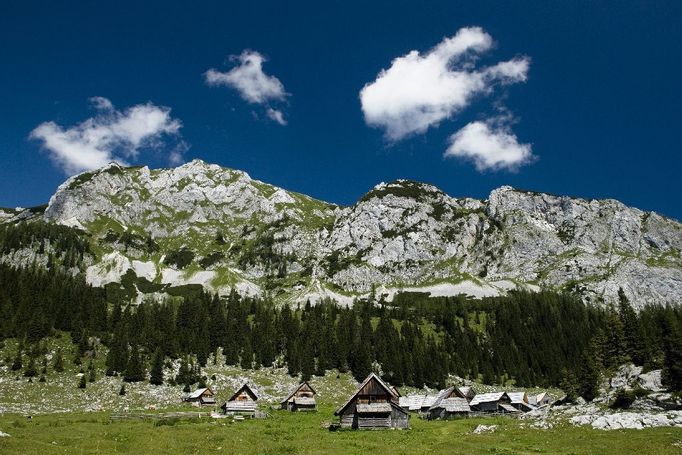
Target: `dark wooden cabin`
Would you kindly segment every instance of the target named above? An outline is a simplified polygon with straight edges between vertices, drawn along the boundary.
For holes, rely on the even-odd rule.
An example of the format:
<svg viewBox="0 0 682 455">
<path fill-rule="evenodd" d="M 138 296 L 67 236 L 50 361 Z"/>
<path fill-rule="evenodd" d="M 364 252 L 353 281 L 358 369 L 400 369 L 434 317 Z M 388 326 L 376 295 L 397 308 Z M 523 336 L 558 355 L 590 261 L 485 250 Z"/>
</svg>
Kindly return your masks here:
<svg viewBox="0 0 682 455">
<path fill-rule="evenodd" d="M 339 417 L 341 428 L 364 429 L 370 429 L 409 428 L 409 414 L 399 406 L 399 396 L 394 389 L 385 384 L 377 375 L 371 373 L 360 385 L 357 391 L 344 405 L 337 409 L 335 415 Z"/>
<path fill-rule="evenodd" d="M 245 383 L 241 388 L 237 390 L 227 402 L 221 406 L 225 414 L 232 415 L 239 415 L 247 417 L 255 417 L 257 406 L 257 402 L 258 398 L 254 391 Z"/>
<path fill-rule="evenodd" d="M 316 411 L 317 409 L 315 397 L 316 392 L 308 382 L 303 382 L 291 391 L 288 396 L 281 401 L 281 408 L 285 410 L 294 411 Z"/>
<path fill-rule="evenodd" d="M 511 405 L 511 400 L 507 393 L 503 392 L 495 392 L 491 393 L 478 394 L 469 403 L 472 410 L 480 412 L 491 413 L 518 413 L 520 411 Z"/>
<path fill-rule="evenodd" d="M 528 412 L 537 408 L 529 402 L 529 398 L 526 392 L 506 392 L 511 401 L 511 405 L 515 408 L 522 412 Z"/>
</svg>

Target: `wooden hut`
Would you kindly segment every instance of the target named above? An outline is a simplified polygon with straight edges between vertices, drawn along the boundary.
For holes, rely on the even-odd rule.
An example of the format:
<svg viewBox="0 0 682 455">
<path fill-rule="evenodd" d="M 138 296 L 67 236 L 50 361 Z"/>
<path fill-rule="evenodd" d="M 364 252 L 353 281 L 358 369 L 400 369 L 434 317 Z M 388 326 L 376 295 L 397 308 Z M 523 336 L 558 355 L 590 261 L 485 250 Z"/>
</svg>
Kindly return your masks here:
<svg viewBox="0 0 682 455">
<path fill-rule="evenodd" d="M 237 390 L 227 402 L 221 407 L 226 415 L 237 415 L 247 417 L 255 417 L 257 406 L 257 402 L 258 398 L 254 391 L 245 383 L 241 388 Z"/>
<path fill-rule="evenodd" d="M 442 390 L 437 396 L 425 415 L 429 419 L 446 419 L 458 417 L 467 417 L 471 411 L 468 400 L 464 391 L 457 387 L 453 386 L 452 387 Z"/>
<path fill-rule="evenodd" d="M 537 407 L 529 403 L 529 399 L 528 395 L 524 392 L 508 392 L 507 395 L 510 399 L 510 403 L 513 407 L 522 412 L 528 412 L 533 410 Z"/>
<path fill-rule="evenodd" d="M 469 403 L 472 410 L 480 412 L 491 413 L 519 413 L 518 409 L 511 405 L 511 400 L 506 392 L 495 392 L 491 393 L 478 394 Z"/>
<path fill-rule="evenodd" d="M 196 390 L 186 397 L 185 397 L 184 401 L 192 403 L 198 406 L 215 406 L 216 402 L 215 397 L 213 392 L 210 388 L 206 387 L 207 388 L 200 388 Z"/>
<path fill-rule="evenodd" d="M 551 398 L 546 392 L 542 392 L 536 395 L 528 395 L 528 400 L 529 404 L 539 407 L 551 404 Z"/>
<path fill-rule="evenodd" d="M 316 411 L 317 409 L 315 397 L 316 392 L 308 382 L 303 382 L 291 391 L 286 398 L 281 401 L 281 408 L 290 411 Z"/>
<path fill-rule="evenodd" d="M 369 429 L 409 428 L 409 414 L 399 406 L 399 395 L 372 372 L 360 385 L 355 393 L 351 396 L 347 402 L 336 410 L 335 415 L 340 418 L 340 424 L 341 428 Z"/>
</svg>

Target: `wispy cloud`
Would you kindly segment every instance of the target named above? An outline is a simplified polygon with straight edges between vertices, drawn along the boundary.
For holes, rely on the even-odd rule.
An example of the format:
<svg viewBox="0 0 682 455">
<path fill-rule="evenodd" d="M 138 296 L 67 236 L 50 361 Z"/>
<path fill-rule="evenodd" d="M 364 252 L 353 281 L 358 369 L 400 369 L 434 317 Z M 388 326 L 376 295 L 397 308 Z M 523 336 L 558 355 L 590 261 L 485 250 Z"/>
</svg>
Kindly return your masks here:
<svg viewBox="0 0 682 455">
<path fill-rule="evenodd" d="M 360 92 L 361 105 L 367 125 L 384 129 L 386 138 L 391 141 L 397 141 L 409 136 L 425 132 L 430 127 L 436 125 L 467 107 L 476 95 L 492 92 L 496 85 L 518 83 L 526 80 L 530 62 L 529 57 L 519 57 L 482 68 L 476 68 L 476 58 L 493 47 L 493 38 L 480 27 L 461 28 L 455 36 L 445 39 L 434 48 L 423 54 L 415 50 L 393 60 L 389 68 L 381 71 L 373 82 L 366 84 Z"/>
<path fill-rule="evenodd" d="M 245 50 L 238 56 L 231 56 L 230 60 L 237 63 L 235 67 L 225 73 L 211 68 L 204 74 L 206 83 L 210 86 L 227 86 L 236 90 L 245 101 L 252 104 L 266 105 L 266 116 L 281 125 L 287 125 L 282 110 L 270 107 L 269 103 L 285 101 L 289 95 L 281 82 L 277 77 L 266 74 L 263 70 L 263 64 L 266 60 L 264 56 L 257 51 Z"/>
<path fill-rule="evenodd" d="M 516 170 L 521 166 L 530 162 L 535 158 L 533 154 L 531 145 L 519 143 L 517 136 L 511 131 L 508 118 L 499 117 L 483 121 L 475 121 L 468 124 L 451 136 L 449 140 L 449 146 L 443 156 L 448 157 L 462 158 L 473 162 L 477 170 L 481 171 L 490 170 Z"/>
<path fill-rule="evenodd" d="M 285 125 L 288 123 L 287 122 L 284 118 L 283 113 L 279 110 L 271 108 L 266 109 L 266 115 L 272 120 L 280 124 L 281 125 Z"/>
<path fill-rule="evenodd" d="M 182 125 L 180 121 L 171 117 L 169 108 L 148 103 L 136 105 L 121 111 L 116 110 L 109 99 L 101 97 L 94 97 L 90 100 L 97 112 L 95 116 L 69 128 L 64 128 L 52 121 L 42 123 L 31 132 L 29 138 L 42 141 L 42 146 L 50 155 L 54 162 L 68 174 L 72 174 L 101 167 L 112 161 L 126 164 L 131 160 L 137 159 L 141 150 L 147 147 L 158 148 L 166 137 L 180 138 L 179 131 Z M 182 152 L 187 146 L 181 141 L 181 146 L 173 148 L 167 158 L 172 162 L 182 161 Z"/>
</svg>

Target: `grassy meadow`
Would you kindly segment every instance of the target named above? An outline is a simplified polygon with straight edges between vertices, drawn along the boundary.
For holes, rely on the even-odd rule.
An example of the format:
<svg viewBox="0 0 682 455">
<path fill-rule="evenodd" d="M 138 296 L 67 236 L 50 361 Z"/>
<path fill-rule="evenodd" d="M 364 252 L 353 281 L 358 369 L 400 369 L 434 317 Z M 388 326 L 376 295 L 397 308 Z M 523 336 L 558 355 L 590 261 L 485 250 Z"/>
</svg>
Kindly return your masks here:
<svg viewBox="0 0 682 455">
<path fill-rule="evenodd" d="M 329 431 L 324 424 L 332 419 L 332 406 L 322 406 L 319 412 L 306 414 L 272 411 L 270 419 L 233 422 L 227 419 L 147 420 L 111 420 L 108 413 L 76 413 L 41 415 L 30 419 L 17 415 L 0 416 L 0 428 L 12 436 L 0 438 L 0 454 L 103 453 L 175 453 L 294 454 L 432 454 L 436 453 L 453 454 L 517 454 L 536 453 L 559 454 L 605 454 L 612 453 L 665 454 L 682 453 L 682 429 L 660 428 L 643 430 L 601 431 L 567 425 L 547 430 L 527 428 L 524 422 L 509 418 L 468 419 L 451 421 L 424 421 L 413 417 L 410 430 L 366 431 Z M 481 423 L 499 425 L 496 432 L 485 434 L 472 434 L 473 429 Z"/>
<path fill-rule="evenodd" d="M 73 346 L 65 333 L 47 340 L 49 364 L 45 383 L 34 378 L 31 382 L 19 372 L 11 372 L 10 365 L 17 348 L 16 340 L 6 340 L 0 351 L 0 431 L 10 436 L 0 437 L 0 454 L 158 453 L 311 454 L 439 454 L 503 453 L 592 454 L 620 453 L 655 454 L 682 453 L 682 428 L 658 428 L 639 430 L 603 431 L 561 423 L 550 429 L 532 428 L 532 421 L 509 418 L 479 418 L 448 421 L 424 421 L 412 415 L 410 430 L 369 431 L 330 431 L 327 426 L 335 420 L 333 412 L 355 389 L 355 382 L 349 373 L 330 372 L 324 377 L 313 377 L 311 383 L 318 393 L 319 411 L 315 413 L 290 413 L 272 408 L 298 380 L 287 375 L 285 368 L 266 368 L 246 371 L 210 361 L 203 370 L 221 405 L 239 385 L 246 381 L 255 386 L 261 398 L 261 407 L 271 415 L 268 419 L 233 422 L 231 418 L 215 419 L 208 417 L 208 409 L 205 417 L 177 419 L 161 418 L 162 414 L 174 411 L 199 411 L 195 407 L 181 402 L 183 386 L 153 386 L 146 382 L 126 384 L 126 396 L 120 396 L 121 378 L 103 376 L 105 347 L 99 352 L 93 362 L 97 371 L 96 380 L 83 389 L 77 388 L 80 366 L 73 364 Z M 59 347 L 64 351 L 64 372 L 56 372 L 52 367 L 52 358 Z M 156 417 L 143 420 L 113 420 L 110 415 L 145 414 Z M 494 433 L 472 434 L 479 424 L 499 426 Z M 408 394 L 418 390 L 405 387 L 401 392 Z M 166 378 L 174 374 L 174 370 L 165 370 Z M 482 385 L 476 389 L 482 392 L 488 390 Z"/>
</svg>

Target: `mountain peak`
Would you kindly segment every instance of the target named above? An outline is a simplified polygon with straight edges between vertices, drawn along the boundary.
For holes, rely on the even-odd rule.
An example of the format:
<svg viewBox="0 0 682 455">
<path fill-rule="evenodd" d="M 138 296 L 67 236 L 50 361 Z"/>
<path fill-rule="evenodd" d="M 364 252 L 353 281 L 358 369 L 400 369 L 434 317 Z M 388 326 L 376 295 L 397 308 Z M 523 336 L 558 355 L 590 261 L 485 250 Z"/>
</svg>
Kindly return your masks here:
<svg viewBox="0 0 682 455">
<path fill-rule="evenodd" d="M 675 302 L 682 299 L 682 225 L 675 221 L 640 211 L 613 200 L 590 200 L 519 190 L 506 185 L 492 191 L 487 201 L 450 197 L 433 185 L 402 179 L 376 185 L 354 205 L 342 208 L 250 178 L 245 172 L 195 160 L 171 169 L 125 168 L 116 163 L 69 178 L 53 195 L 46 210 L 3 211 L 0 222 L 18 222 L 37 218 L 83 229 L 97 245 L 97 254 L 86 273 L 94 286 L 117 281 L 129 270 L 149 281 L 163 285 L 197 284 L 222 293 L 235 287 L 249 294 L 272 292 L 286 299 L 313 298 L 332 295 L 352 301 L 336 291 L 358 296 L 379 285 L 389 289 L 414 289 L 441 295 L 467 294 L 478 296 L 501 294 L 513 288 L 536 289 L 542 287 L 579 293 L 586 301 L 615 302 L 621 287 L 636 307 L 655 302 Z M 141 282 L 137 288 L 152 288 Z"/>
</svg>

